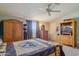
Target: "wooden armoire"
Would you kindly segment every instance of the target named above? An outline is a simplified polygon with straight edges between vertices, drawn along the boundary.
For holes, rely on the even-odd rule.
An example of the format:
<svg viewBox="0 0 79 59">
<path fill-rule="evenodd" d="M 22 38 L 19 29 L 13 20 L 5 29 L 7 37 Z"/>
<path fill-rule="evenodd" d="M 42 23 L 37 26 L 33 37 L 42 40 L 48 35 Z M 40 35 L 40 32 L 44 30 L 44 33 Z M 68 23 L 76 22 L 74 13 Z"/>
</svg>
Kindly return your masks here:
<svg viewBox="0 0 79 59">
<path fill-rule="evenodd" d="M 0 37 L 2 38 L 3 42 L 11 42 L 16 41 L 23 40 L 24 35 L 23 34 L 23 25 L 21 21 L 14 19 L 7 19 L 9 20 L 4 20 L 0 22 Z"/>
</svg>

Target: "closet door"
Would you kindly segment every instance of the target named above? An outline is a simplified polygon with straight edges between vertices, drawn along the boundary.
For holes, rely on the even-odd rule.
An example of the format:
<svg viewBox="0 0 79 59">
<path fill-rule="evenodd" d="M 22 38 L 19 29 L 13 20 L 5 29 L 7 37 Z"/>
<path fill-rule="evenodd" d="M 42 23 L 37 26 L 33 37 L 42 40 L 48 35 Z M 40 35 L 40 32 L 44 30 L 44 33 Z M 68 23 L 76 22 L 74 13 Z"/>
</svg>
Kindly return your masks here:
<svg viewBox="0 0 79 59">
<path fill-rule="evenodd" d="M 23 39 L 23 27 L 22 22 L 18 21 L 14 21 L 14 27 L 13 25 L 14 33 L 13 32 L 14 41 L 24 40 Z"/>
<path fill-rule="evenodd" d="M 3 41 L 5 42 L 9 42 L 13 41 L 13 22 L 7 20 L 3 22 Z"/>
</svg>

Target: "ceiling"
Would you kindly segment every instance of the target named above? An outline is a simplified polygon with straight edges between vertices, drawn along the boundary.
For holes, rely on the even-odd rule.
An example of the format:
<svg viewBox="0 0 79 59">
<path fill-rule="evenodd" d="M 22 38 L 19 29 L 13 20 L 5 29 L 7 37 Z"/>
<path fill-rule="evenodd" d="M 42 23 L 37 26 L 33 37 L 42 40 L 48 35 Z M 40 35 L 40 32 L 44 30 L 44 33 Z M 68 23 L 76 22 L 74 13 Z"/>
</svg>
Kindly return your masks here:
<svg viewBox="0 0 79 59">
<path fill-rule="evenodd" d="M 53 12 L 51 14 L 53 15 L 49 16 L 48 15 L 45 9 L 47 8 L 48 3 L 3 3 L 5 4 L 1 3 L 0 4 L 0 15 L 13 16 L 22 18 L 27 19 L 35 20 L 44 21 L 49 21 L 62 18 L 63 16 L 73 13 L 71 12 L 75 12 L 79 11 L 79 4 L 77 3 L 61 3 L 58 5 L 54 7 L 53 6 L 54 3 L 52 4 L 51 9 L 56 9 L 62 11 L 57 13 Z"/>
</svg>

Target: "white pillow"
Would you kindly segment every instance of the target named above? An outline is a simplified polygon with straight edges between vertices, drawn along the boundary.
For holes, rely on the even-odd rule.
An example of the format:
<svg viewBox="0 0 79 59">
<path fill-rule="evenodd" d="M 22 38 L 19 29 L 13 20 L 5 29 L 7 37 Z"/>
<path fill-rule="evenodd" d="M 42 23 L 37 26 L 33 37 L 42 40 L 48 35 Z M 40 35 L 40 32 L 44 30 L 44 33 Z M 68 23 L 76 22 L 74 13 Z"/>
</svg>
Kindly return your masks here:
<svg viewBox="0 0 79 59">
<path fill-rule="evenodd" d="M 0 37 L 0 45 L 2 45 L 2 39 Z"/>
</svg>

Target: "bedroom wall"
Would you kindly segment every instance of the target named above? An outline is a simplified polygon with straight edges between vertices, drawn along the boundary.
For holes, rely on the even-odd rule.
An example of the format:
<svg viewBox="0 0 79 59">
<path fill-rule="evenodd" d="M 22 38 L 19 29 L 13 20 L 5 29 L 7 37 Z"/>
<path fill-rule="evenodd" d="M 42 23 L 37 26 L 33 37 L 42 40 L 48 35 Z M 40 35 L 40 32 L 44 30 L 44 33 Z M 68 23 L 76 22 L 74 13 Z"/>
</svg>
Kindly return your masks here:
<svg viewBox="0 0 79 59">
<path fill-rule="evenodd" d="M 79 47 L 79 17 L 77 17 L 76 19 L 75 17 L 77 27 L 76 25 L 76 31 L 77 43 L 77 47 Z"/>
<path fill-rule="evenodd" d="M 54 21 L 50 22 L 50 28 L 49 32 L 50 40 L 55 41 L 56 41 L 57 37 L 57 34 L 56 29 L 58 25 L 59 27 L 60 23 L 61 22 L 65 19 L 71 19 L 69 18 L 64 18 L 58 21 Z M 76 29 L 77 32 L 77 36 L 76 34 L 77 37 L 77 41 L 78 39 L 77 43 L 79 46 L 79 35 L 78 37 L 79 33 L 79 17 L 75 17 L 74 19 L 75 19 L 77 23 L 77 29 L 76 27 L 77 31 Z"/>
<path fill-rule="evenodd" d="M 50 26 L 49 31 L 50 40 L 55 41 L 56 41 L 57 37 L 57 34 L 56 29 L 58 25 L 59 27 L 60 23 L 61 21 L 62 23 L 62 18 L 61 20 L 55 21 L 50 22 Z"/>
<path fill-rule="evenodd" d="M 2 16 L 2 14 L 0 17 L 0 21 L 4 19 L 15 19 L 19 20 L 23 22 L 23 24 L 26 24 L 26 20 L 22 18 L 11 16 Z M 39 27 L 41 30 L 41 26 L 44 25 L 45 25 L 45 29 L 49 32 L 49 22 L 39 21 L 38 24 L 39 22 Z M 36 36 L 36 21 L 32 21 L 32 37 L 35 38 Z M 49 36 L 48 35 L 48 37 L 49 37 Z"/>
<path fill-rule="evenodd" d="M 16 19 L 21 21 L 25 19 L 18 18 L 20 17 L 8 16 L 4 16 L 0 15 L 0 21 L 4 19 Z"/>
<path fill-rule="evenodd" d="M 11 16 L 0 16 L 0 21 L 4 19 L 7 19 L 5 20 L 10 19 L 16 19 L 23 22 L 23 24 L 26 24 L 27 23 L 25 19 L 17 17 Z M 33 35 L 32 33 L 33 38 L 36 37 L 36 33 L 35 35 L 36 31 L 35 29 L 36 27 L 34 20 L 32 23 L 32 27 L 31 25 L 33 32 L 32 30 Z M 35 27 L 34 28 L 34 26 L 35 26 Z"/>
<path fill-rule="evenodd" d="M 45 30 L 47 30 L 48 32 L 49 28 L 49 24 L 50 23 L 46 22 L 39 21 L 39 27 L 41 30 L 41 26 L 44 25 L 45 25 Z"/>
<path fill-rule="evenodd" d="M 56 34 L 56 26 L 58 26 L 60 22 L 61 22 L 65 19 L 75 18 L 75 19 L 77 22 L 77 26 L 79 26 L 79 22 L 78 24 L 79 20 L 79 11 L 74 11 L 76 12 L 73 12 L 69 14 L 63 15 L 60 19 L 59 21 L 58 19 L 51 22 L 50 23 L 50 32 L 49 30 L 50 34 L 50 38 L 52 39 L 49 40 L 56 40 L 57 35 Z M 79 35 L 79 27 L 77 27 L 77 35 Z M 77 38 L 79 41 L 79 36 L 77 36 Z M 79 43 L 79 42 L 76 42 L 78 43 Z"/>
<path fill-rule="evenodd" d="M 0 21 L 4 19 L 18 19 L 18 20 L 23 21 L 22 20 L 16 17 L 13 17 L 13 16 L 3 16 L 3 15 L 0 15 Z M 0 33 L 2 33 L 0 32 Z M 2 35 L 0 34 L 0 35 Z"/>
<path fill-rule="evenodd" d="M 76 12 L 72 12 L 72 13 L 67 15 L 62 18 L 62 19 L 66 19 L 73 18 L 76 20 L 76 26 L 77 24 L 76 29 L 77 29 L 76 32 L 77 42 L 78 48 L 79 46 L 79 35 L 78 37 L 79 33 L 79 11 L 74 11 Z"/>
</svg>

